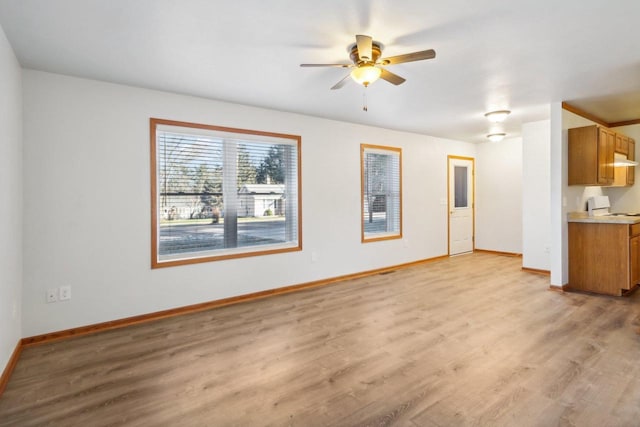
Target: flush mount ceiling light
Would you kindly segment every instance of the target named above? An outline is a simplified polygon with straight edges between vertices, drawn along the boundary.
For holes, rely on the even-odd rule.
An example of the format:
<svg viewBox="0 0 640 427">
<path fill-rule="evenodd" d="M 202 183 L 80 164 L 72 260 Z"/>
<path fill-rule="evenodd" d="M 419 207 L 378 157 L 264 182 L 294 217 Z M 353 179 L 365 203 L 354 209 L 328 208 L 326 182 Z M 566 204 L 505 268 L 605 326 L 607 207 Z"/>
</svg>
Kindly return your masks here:
<svg viewBox="0 0 640 427">
<path fill-rule="evenodd" d="M 510 111 L 508 110 L 496 110 L 498 111 L 494 111 L 486 113 L 485 116 L 490 122 L 497 123 L 503 122 L 510 113 Z"/>
<path fill-rule="evenodd" d="M 350 75 L 353 80 L 358 83 L 366 87 L 370 84 L 378 80 L 382 72 L 382 69 L 371 65 L 362 65 L 355 68 L 351 71 Z"/>
<path fill-rule="evenodd" d="M 503 140 L 506 135 L 506 133 L 494 133 L 487 135 L 487 137 L 491 142 L 499 142 Z"/>
</svg>

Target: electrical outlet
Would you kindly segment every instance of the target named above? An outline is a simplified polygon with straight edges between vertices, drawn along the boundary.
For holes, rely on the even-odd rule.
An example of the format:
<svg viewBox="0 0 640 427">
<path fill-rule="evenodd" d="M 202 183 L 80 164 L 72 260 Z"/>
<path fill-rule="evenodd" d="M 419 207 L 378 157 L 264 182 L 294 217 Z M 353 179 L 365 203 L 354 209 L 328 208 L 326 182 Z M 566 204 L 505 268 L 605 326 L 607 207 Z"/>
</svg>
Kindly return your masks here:
<svg viewBox="0 0 640 427">
<path fill-rule="evenodd" d="M 48 289 L 46 293 L 46 302 L 48 303 L 52 303 L 57 301 L 58 299 L 58 289 L 56 288 L 50 288 L 52 289 Z"/>
<path fill-rule="evenodd" d="M 61 286 L 59 289 L 59 299 L 60 301 L 67 300 L 71 299 L 71 286 L 67 285 L 68 286 Z"/>
<path fill-rule="evenodd" d="M 319 257 L 318 258 L 318 253 L 316 251 L 312 251 L 311 254 L 311 262 L 313 263 L 317 262 Z"/>
</svg>

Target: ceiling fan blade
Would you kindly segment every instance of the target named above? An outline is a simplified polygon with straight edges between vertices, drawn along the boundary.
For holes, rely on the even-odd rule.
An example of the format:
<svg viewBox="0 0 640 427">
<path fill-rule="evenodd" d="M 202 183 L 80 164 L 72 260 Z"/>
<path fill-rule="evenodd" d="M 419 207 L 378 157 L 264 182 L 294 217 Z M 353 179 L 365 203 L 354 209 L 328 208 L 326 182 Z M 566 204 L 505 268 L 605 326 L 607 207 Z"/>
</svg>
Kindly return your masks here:
<svg viewBox="0 0 640 427">
<path fill-rule="evenodd" d="M 430 59 L 435 58 L 436 52 L 432 49 L 429 50 L 421 51 L 380 59 L 380 63 L 383 65 L 391 65 L 396 64 Z"/>
<path fill-rule="evenodd" d="M 331 86 L 331 90 L 334 90 L 342 88 L 349 80 L 350 79 L 350 75 L 348 73 L 347 75 L 332 87 Z"/>
<path fill-rule="evenodd" d="M 350 64 L 345 63 L 341 64 L 300 64 L 301 67 L 335 67 L 348 68 L 353 66 L 353 64 Z"/>
<path fill-rule="evenodd" d="M 389 82 L 395 85 L 399 85 L 405 82 L 407 80 L 402 77 L 398 75 L 381 68 L 382 72 L 381 73 L 380 78 Z"/>
<path fill-rule="evenodd" d="M 359 60 L 367 62 L 372 61 L 372 39 L 370 36 L 362 35 L 356 35 L 356 41 L 358 52 Z"/>
</svg>

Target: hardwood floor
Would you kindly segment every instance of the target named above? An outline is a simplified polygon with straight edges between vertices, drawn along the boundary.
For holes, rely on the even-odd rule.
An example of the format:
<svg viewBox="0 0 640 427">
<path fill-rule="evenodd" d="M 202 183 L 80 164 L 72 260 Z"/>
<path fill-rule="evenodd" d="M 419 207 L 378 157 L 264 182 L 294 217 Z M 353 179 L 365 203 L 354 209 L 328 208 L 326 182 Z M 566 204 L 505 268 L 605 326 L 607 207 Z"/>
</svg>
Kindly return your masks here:
<svg viewBox="0 0 640 427">
<path fill-rule="evenodd" d="M 505 425 L 510 426 L 636 426 L 640 424 L 640 309 L 640 295 L 618 298 L 548 291 L 548 277 L 521 272 L 521 259 L 478 253 L 370 277 L 351 280 L 323 287 L 72 339 L 25 348 L 0 403 L 0 425 L 61 425 L 94 426 L 111 425 L 328 426 L 374 425 L 429 426 Z"/>
</svg>

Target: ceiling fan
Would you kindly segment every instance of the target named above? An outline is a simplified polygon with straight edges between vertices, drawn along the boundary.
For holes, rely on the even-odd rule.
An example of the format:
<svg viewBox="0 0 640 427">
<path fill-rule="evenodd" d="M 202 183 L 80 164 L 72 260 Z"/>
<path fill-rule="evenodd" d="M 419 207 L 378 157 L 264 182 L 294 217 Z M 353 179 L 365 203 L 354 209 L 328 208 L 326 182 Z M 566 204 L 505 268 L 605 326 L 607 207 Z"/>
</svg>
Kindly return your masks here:
<svg viewBox="0 0 640 427">
<path fill-rule="evenodd" d="M 365 35 L 356 35 L 356 43 L 349 47 L 351 63 L 325 64 L 300 64 L 301 67 L 332 67 L 353 68 L 350 74 L 346 76 L 337 83 L 330 89 L 334 90 L 342 87 L 348 82 L 349 76 L 358 83 L 366 87 L 368 86 L 379 78 L 387 81 L 395 85 L 399 85 L 405 82 L 404 78 L 385 69 L 384 66 L 435 58 L 436 54 L 433 49 L 384 58 L 380 58 L 383 46 L 380 42 L 373 41 L 372 37 Z"/>
</svg>

